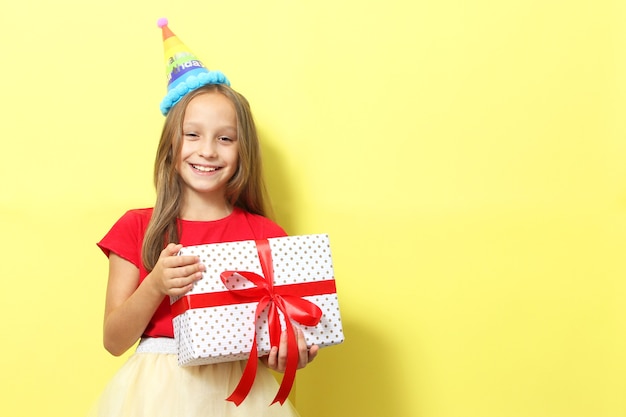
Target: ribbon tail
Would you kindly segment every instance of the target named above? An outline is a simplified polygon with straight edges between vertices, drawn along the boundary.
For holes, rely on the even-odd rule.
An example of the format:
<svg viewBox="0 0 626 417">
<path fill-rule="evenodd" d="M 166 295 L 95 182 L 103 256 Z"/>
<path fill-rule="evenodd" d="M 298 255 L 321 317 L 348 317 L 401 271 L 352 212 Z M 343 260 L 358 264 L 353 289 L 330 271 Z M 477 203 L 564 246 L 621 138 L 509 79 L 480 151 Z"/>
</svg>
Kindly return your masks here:
<svg viewBox="0 0 626 417">
<path fill-rule="evenodd" d="M 258 354 L 256 329 L 255 328 L 251 350 L 241 378 L 237 386 L 231 395 L 226 400 L 234 403 L 235 405 L 239 406 L 248 395 L 254 382 L 258 365 Z M 255 316 L 258 318 L 263 309 L 268 305 L 270 299 L 262 299 L 257 306 Z"/>
<path fill-rule="evenodd" d="M 287 342 L 288 340 L 287 359 L 286 368 L 280 385 L 279 390 L 271 404 L 278 402 L 282 405 L 287 400 L 295 379 L 298 362 L 299 351 L 295 332 L 292 324 L 286 319 Z"/>
<path fill-rule="evenodd" d="M 270 347 L 279 347 L 280 341 L 281 331 L 281 327 L 280 318 L 274 302 L 273 302 L 269 304 L 268 317 L 268 331 L 270 343 Z"/>
<path fill-rule="evenodd" d="M 255 379 L 258 363 L 257 350 L 256 335 L 252 346 L 250 355 L 247 362 L 241 378 L 237 386 L 231 395 L 225 400 L 233 402 L 237 406 L 239 406 L 247 396 L 251 389 Z"/>
</svg>

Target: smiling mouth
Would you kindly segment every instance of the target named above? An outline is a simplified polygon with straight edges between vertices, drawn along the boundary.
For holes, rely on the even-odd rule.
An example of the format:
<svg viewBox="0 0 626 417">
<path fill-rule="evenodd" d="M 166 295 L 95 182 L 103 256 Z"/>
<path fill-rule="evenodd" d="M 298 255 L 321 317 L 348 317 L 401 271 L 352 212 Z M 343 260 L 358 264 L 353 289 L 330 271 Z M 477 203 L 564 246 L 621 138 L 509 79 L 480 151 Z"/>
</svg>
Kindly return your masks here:
<svg viewBox="0 0 626 417">
<path fill-rule="evenodd" d="M 203 172 L 213 172 L 218 170 L 222 168 L 220 167 L 209 167 L 191 164 L 190 164 L 193 169 Z"/>
</svg>

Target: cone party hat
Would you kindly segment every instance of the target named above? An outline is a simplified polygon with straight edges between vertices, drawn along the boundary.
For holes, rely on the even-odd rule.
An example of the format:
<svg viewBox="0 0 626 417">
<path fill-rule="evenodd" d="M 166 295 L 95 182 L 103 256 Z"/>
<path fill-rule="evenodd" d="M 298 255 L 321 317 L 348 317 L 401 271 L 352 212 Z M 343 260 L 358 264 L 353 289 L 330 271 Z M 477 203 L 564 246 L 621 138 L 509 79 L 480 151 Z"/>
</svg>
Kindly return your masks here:
<svg viewBox="0 0 626 417">
<path fill-rule="evenodd" d="M 160 108 L 163 115 L 167 115 L 170 109 L 187 93 L 207 84 L 223 84 L 230 85 L 230 83 L 224 74 L 220 71 L 208 70 L 203 64 L 191 51 L 168 27 L 168 21 L 165 17 L 158 20 L 157 24 L 162 30 L 165 58 L 165 62 L 167 82 L 167 94 L 161 102 Z"/>
</svg>

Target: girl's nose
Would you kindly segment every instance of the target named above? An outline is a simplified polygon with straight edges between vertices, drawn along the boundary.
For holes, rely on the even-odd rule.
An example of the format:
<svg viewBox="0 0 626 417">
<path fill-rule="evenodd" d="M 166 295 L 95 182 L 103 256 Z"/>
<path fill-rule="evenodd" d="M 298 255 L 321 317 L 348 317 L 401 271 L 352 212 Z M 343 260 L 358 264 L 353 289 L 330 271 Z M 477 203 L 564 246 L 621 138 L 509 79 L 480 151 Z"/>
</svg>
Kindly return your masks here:
<svg viewBox="0 0 626 417">
<path fill-rule="evenodd" d="M 201 142 L 198 152 L 198 153 L 201 157 L 208 158 L 214 157 L 216 155 L 216 151 L 217 147 L 215 141 L 211 139 L 206 139 Z"/>
</svg>

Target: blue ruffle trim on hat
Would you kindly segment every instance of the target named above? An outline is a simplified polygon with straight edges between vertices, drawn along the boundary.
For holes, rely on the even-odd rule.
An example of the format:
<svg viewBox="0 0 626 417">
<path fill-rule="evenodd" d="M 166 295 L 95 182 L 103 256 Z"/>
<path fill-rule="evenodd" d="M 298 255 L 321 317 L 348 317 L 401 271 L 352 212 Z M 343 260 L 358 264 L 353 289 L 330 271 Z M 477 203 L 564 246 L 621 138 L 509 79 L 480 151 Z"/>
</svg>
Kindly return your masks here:
<svg viewBox="0 0 626 417">
<path fill-rule="evenodd" d="M 167 115 L 170 109 L 185 95 L 189 92 L 194 90 L 202 86 L 210 84 L 224 84 L 230 87 L 230 82 L 221 71 L 209 71 L 201 73 L 196 76 L 191 75 L 177 85 L 166 94 L 160 105 L 160 109 L 163 115 Z"/>
</svg>

